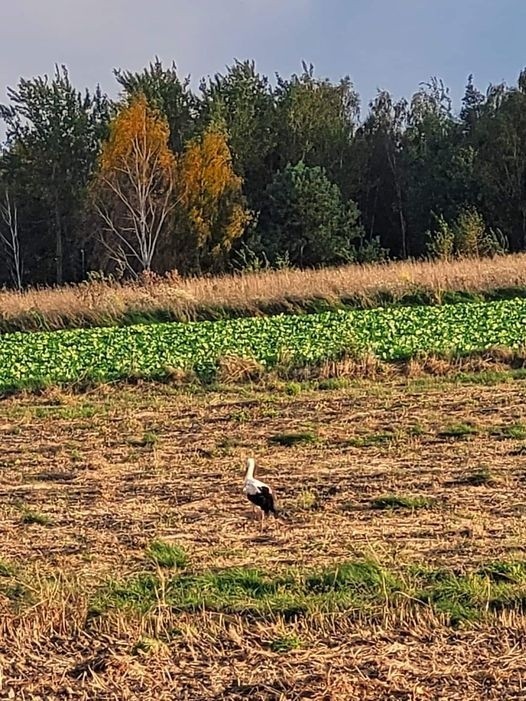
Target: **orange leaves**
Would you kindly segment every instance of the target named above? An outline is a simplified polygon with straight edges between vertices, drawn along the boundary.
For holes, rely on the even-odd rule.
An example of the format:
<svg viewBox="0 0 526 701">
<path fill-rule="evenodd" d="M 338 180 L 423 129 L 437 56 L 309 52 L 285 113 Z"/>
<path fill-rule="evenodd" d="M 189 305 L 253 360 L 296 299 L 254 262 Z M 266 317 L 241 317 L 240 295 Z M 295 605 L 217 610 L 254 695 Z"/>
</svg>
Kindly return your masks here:
<svg viewBox="0 0 526 701">
<path fill-rule="evenodd" d="M 146 270 L 166 270 L 175 265 L 182 271 L 221 267 L 232 244 L 244 231 L 249 219 L 242 194 L 242 180 L 233 170 L 230 150 L 224 132 L 209 129 L 202 137 L 189 142 L 182 155 L 176 157 L 168 147 L 169 129 L 167 121 L 149 106 L 145 97 L 140 94 L 129 104 L 123 107 L 113 121 L 108 141 L 104 144 L 99 163 L 99 170 L 94 186 L 96 210 L 103 220 L 102 242 L 113 260 L 123 269 L 136 273 Z"/>
<path fill-rule="evenodd" d="M 214 130 L 208 130 L 201 139 L 195 139 L 188 144 L 182 159 L 182 172 L 184 184 L 183 200 L 188 205 L 198 196 L 203 194 L 205 189 L 209 197 L 218 200 L 227 190 L 241 187 L 242 181 L 240 177 L 235 174 L 232 168 L 230 151 L 225 136 L 222 132 Z"/>
<path fill-rule="evenodd" d="M 106 176 L 117 170 L 128 169 L 132 160 L 142 162 L 140 170 L 144 174 L 150 169 L 154 167 L 171 179 L 175 162 L 175 157 L 168 147 L 169 133 L 169 127 L 166 119 L 154 111 L 148 104 L 144 95 L 137 95 L 130 104 L 122 109 L 112 122 L 108 141 L 104 144 L 100 158 L 100 169 L 102 174 Z"/>
<path fill-rule="evenodd" d="M 250 218 L 243 204 L 242 191 L 242 180 L 233 170 L 230 150 L 225 135 L 222 131 L 211 128 L 201 138 L 192 140 L 187 146 L 180 160 L 178 169 L 181 192 L 181 203 L 186 212 L 198 249 L 206 249 L 211 258 L 218 259 L 222 252 L 229 250 L 232 244 L 243 232 Z"/>
<path fill-rule="evenodd" d="M 168 146 L 169 128 L 166 120 L 151 109 L 143 95 L 139 95 L 122 108 L 111 124 L 109 138 L 102 148 L 99 165 L 99 171 L 93 185 L 94 205 L 104 225 L 100 233 L 101 241 L 110 259 L 118 269 L 136 275 L 145 270 L 150 270 L 154 259 L 158 262 L 157 249 L 170 235 L 172 213 L 175 207 L 174 182 L 176 159 Z"/>
</svg>

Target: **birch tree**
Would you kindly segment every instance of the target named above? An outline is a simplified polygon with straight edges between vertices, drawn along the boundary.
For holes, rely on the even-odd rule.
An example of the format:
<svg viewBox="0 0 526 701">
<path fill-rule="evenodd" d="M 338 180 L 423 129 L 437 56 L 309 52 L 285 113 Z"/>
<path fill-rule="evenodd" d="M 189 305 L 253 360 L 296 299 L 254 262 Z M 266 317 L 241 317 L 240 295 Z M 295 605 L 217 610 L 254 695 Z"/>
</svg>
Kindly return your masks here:
<svg viewBox="0 0 526 701">
<path fill-rule="evenodd" d="M 11 280 L 15 288 L 20 291 L 22 288 L 22 263 L 20 249 L 20 240 L 18 224 L 18 210 L 16 204 L 11 199 L 7 188 L 4 194 L 4 200 L 0 205 L 0 242 L 6 255 Z"/>
<path fill-rule="evenodd" d="M 111 124 L 109 139 L 103 146 L 97 175 L 93 184 L 94 205 L 102 223 L 100 239 L 109 257 L 117 267 L 135 277 L 141 272 L 150 271 L 160 242 L 167 234 L 171 215 L 176 205 L 174 193 L 174 173 L 176 159 L 169 147 L 169 128 L 167 120 L 149 106 L 144 95 L 138 95 L 127 105 L 122 108 Z"/>
</svg>

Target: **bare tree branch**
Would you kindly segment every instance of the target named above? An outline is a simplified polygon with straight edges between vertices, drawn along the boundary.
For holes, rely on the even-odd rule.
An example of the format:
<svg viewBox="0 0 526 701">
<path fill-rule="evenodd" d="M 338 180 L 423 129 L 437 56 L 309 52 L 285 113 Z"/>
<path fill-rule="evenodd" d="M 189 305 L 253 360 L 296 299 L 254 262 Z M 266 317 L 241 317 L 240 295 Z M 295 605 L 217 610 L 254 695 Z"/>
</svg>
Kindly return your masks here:
<svg viewBox="0 0 526 701">
<path fill-rule="evenodd" d="M 5 226 L 0 228 L 0 240 L 6 252 L 9 263 L 10 275 L 13 283 L 17 290 L 22 290 L 22 266 L 20 250 L 20 241 L 18 225 L 18 209 L 15 202 L 11 202 L 8 189 L 5 189 L 5 202 L 0 204 L 0 216 Z"/>
</svg>

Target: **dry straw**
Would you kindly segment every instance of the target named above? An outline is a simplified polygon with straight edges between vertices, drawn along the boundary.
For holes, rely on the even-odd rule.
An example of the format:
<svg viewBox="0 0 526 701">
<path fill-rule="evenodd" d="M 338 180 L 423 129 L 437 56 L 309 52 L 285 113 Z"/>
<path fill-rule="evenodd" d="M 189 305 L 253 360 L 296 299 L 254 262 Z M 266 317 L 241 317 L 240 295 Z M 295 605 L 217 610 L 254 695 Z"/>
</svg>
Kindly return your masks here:
<svg viewBox="0 0 526 701">
<path fill-rule="evenodd" d="M 28 330 L 43 328 L 54 329 L 79 326 L 116 324 L 123 320 L 149 316 L 184 320 L 206 318 L 234 313 L 248 315 L 280 311 L 300 311 L 312 304 L 323 302 L 328 308 L 344 301 L 363 306 L 375 306 L 386 298 L 394 302 L 410 295 L 424 295 L 431 301 L 441 302 L 446 292 L 486 293 L 499 289 L 526 288 L 526 253 L 489 259 L 466 259 L 443 262 L 420 261 L 394 262 L 383 264 L 359 265 L 313 270 L 287 270 L 185 279 L 173 275 L 140 283 L 122 285 L 100 281 L 58 288 L 32 289 L 21 293 L 0 291 L 0 327 L 6 330 L 13 328 Z"/>
</svg>

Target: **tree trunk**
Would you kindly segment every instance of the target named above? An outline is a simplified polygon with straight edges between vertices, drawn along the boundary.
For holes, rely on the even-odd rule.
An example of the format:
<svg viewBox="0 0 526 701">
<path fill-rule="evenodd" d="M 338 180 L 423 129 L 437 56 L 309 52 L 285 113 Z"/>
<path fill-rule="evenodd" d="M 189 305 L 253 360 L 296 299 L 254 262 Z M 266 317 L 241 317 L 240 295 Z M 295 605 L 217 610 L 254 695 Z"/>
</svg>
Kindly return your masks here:
<svg viewBox="0 0 526 701">
<path fill-rule="evenodd" d="M 398 182 L 396 184 L 397 200 L 401 234 L 402 254 L 403 259 L 407 259 L 407 239 L 406 224 L 405 217 L 403 211 L 403 206 L 401 189 Z"/>
<path fill-rule="evenodd" d="M 402 255 L 403 259 L 407 258 L 407 242 L 406 223 L 403 211 L 403 205 L 402 188 L 400 180 L 399 170 L 395 152 L 391 152 L 388 143 L 386 147 L 388 162 L 391 168 L 396 195 L 398 212 L 400 225 Z"/>
<path fill-rule="evenodd" d="M 60 285 L 63 281 L 63 249 L 62 226 L 58 205 L 56 203 L 55 208 L 55 230 L 56 252 L 56 283 Z"/>
<path fill-rule="evenodd" d="M 372 216 L 370 222 L 370 226 L 369 239 L 371 240 L 373 239 L 376 219 L 376 214 L 378 202 L 378 193 L 379 189 L 378 184 L 375 187 L 374 203 L 372 212 Z"/>
</svg>

